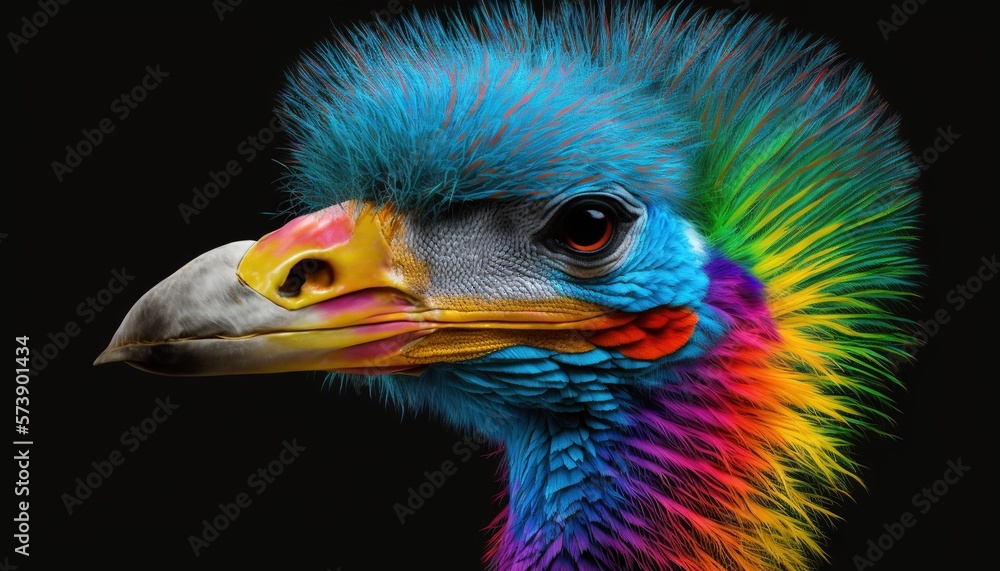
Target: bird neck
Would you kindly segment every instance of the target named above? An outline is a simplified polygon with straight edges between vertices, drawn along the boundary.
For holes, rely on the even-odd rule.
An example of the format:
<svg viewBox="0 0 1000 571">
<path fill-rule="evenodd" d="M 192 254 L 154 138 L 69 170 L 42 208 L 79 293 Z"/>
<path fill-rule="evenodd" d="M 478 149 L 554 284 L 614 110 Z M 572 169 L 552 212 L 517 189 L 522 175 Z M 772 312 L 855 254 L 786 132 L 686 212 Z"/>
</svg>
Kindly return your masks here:
<svg viewBox="0 0 1000 571">
<path fill-rule="evenodd" d="M 621 424 L 627 420 L 620 410 L 596 414 L 592 411 L 570 415 L 539 411 L 523 416 L 517 429 L 511 431 L 505 440 L 508 504 L 492 525 L 497 531 L 488 554 L 496 569 L 613 569 L 604 558 L 611 550 L 617 530 L 625 528 L 630 499 L 617 493 L 629 470 L 622 456 Z"/>
<path fill-rule="evenodd" d="M 528 570 L 639 569 L 719 571 L 735 569 L 775 570 L 808 568 L 811 556 L 817 553 L 815 518 L 823 507 L 815 502 L 814 485 L 787 467 L 814 462 L 829 475 L 828 486 L 844 485 L 838 479 L 833 445 L 798 413 L 795 373 L 772 365 L 769 360 L 782 342 L 768 309 L 761 284 L 732 262 L 715 261 L 706 268 L 712 281 L 701 312 L 725 328 L 717 343 L 700 357 L 663 366 L 642 383 L 611 383 L 610 399 L 592 403 L 582 411 L 562 413 L 549 409 L 527 411 L 505 439 L 509 504 L 494 523 L 495 534 L 488 556 L 495 569 Z"/>
</svg>

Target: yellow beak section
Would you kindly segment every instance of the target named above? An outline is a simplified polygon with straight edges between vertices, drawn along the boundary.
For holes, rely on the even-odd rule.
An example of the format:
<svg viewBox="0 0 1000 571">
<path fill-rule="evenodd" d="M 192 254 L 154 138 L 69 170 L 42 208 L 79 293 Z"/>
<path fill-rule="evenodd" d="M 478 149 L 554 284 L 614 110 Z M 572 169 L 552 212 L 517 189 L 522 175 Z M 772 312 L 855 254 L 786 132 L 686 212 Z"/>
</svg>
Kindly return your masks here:
<svg viewBox="0 0 1000 571">
<path fill-rule="evenodd" d="M 393 275 L 393 260 L 386 233 L 393 218 L 391 208 L 377 210 L 369 204 L 358 206 L 354 203 L 345 203 L 294 219 L 278 230 L 263 237 L 250 248 L 239 265 L 237 274 L 242 281 L 269 300 L 285 309 L 294 310 L 357 291 L 385 287 L 406 291 L 405 284 Z"/>
<path fill-rule="evenodd" d="M 555 349 L 564 352 L 584 352 L 596 347 L 589 340 L 595 331 L 623 324 L 623 316 L 594 305 L 565 299 L 501 301 L 434 297 L 430 271 L 408 250 L 405 224 L 390 207 L 376 208 L 366 204 L 344 203 L 295 219 L 255 242 L 236 242 L 201 255 L 146 293 L 129 312 L 107 349 L 94 364 L 122 361 L 152 372 L 176 375 L 213 375 L 315 370 L 373 374 L 390 373 L 419 373 L 428 364 L 474 359 L 507 347 L 525 345 Z"/>
</svg>

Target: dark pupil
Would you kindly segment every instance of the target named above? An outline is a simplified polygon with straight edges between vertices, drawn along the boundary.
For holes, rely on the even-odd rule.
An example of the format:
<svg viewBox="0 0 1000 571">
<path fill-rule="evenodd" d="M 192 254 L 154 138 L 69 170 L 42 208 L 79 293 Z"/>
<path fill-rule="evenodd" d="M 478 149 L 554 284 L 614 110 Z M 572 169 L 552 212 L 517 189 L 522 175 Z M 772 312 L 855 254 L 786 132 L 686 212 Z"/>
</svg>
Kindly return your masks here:
<svg viewBox="0 0 1000 571">
<path fill-rule="evenodd" d="M 594 208 L 583 208 L 572 213 L 565 226 L 566 238 L 579 246 L 591 246 L 601 241 L 607 231 L 607 216 L 605 212 Z"/>
</svg>

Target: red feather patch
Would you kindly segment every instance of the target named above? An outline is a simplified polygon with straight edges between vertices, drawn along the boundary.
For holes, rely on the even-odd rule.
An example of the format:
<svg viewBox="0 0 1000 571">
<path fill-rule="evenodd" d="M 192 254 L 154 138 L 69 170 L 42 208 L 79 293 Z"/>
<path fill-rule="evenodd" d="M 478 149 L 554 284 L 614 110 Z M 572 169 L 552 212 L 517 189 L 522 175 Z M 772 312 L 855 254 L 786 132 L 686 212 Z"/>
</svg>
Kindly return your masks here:
<svg viewBox="0 0 1000 571">
<path fill-rule="evenodd" d="M 697 314 L 689 309 L 665 307 L 659 307 L 641 313 L 633 314 L 621 314 L 626 320 L 608 329 L 594 332 L 587 340 L 596 346 L 613 350 L 627 357 L 642 360 L 654 360 L 675 352 L 685 345 L 693 333 L 698 320 Z"/>
</svg>

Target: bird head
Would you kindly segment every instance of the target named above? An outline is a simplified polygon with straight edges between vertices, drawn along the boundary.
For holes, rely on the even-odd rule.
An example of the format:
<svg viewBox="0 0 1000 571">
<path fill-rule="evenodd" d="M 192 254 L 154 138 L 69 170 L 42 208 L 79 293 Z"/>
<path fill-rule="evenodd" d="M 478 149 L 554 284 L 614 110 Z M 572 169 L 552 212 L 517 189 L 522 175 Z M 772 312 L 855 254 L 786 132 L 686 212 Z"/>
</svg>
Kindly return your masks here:
<svg viewBox="0 0 1000 571">
<path fill-rule="evenodd" d="M 155 372 L 174 374 L 222 374 L 316 370 L 398 377 L 370 380 L 432 407 L 443 390 L 466 402 L 457 411 L 449 399 L 442 413 L 467 415 L 474 430 L 524 407 L 584 408 L 606 382 L 652 382 L 636 372 L 673 359 L 694 357 L 709 342 L 713 329 L 701 303 L 708 289 L 706 244 L 683 214 L 696 142 L 692 118 L 660 100 L 657 78 L 639 72 L 631 62 L 612 66 L 592 65 L 552 46 L 524 58 L 493 46 L 432 43 L 390 50 L 370 38 L 352 58 L 329 45 L 306 59 L 294 75 L 282 111 L 295 144 L 289 188 L 307 212 L 252 244 L 243 241 L 212 251 L 154 289 L 127 318 L 104 359 L 124 360 Z M 575 362 L 616 372 L 590 387 L 570 379 Z"/>
<path fill-rule="evenodd" d="M 871 404 L 863 399 L 891 381 L 888 361 L 907 338 L 890 308 L 904 298 L 917 269 L 909 257 L 913 170 L 889 118 L 862 71 L 838 60 L 830 47 L 792 34 L 760 19 L 628 4 L 614 9 L 570 3 L 537 18 L 527 6 L 487 7 L 451 19 L 413 15 L 397 23 L 343 32 L 306 56 L 291 76 L 280 107 L 292 148 L 286 187 L 298 209 L 287 223 L 256 241 L 235 242 L 201 255 L 148 292 L 132 309 L 98 362 L 124 361 L 154 373 L 195 375 L 329 370 L 335 379 L 369 384 L 398 405 L 427 411 L 461 430 L 476 430 L 505 451 L 509 504 L 499 521 L 489 560 L 499 568 L 803 569 L 821 550 L 818 539 L 830 496 L 844 492 L 856 469 L 847 452 L 852 435 L 870 424 Z"/>
</svg>

